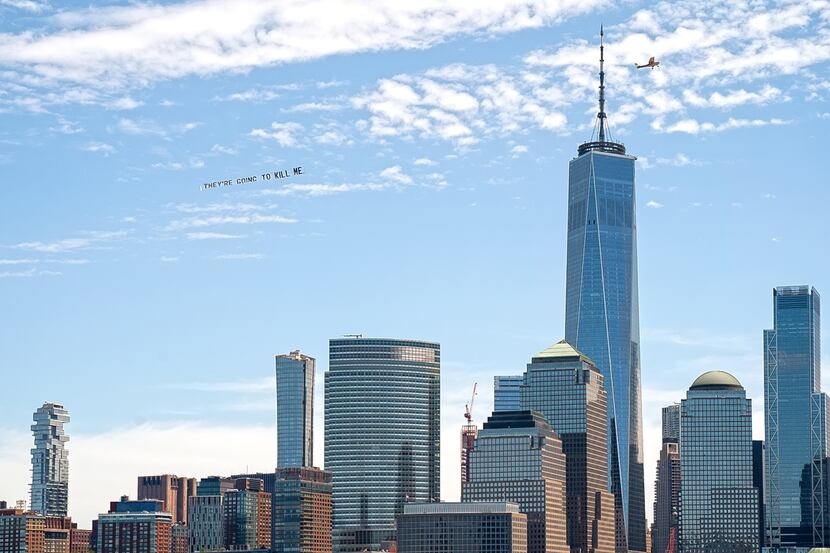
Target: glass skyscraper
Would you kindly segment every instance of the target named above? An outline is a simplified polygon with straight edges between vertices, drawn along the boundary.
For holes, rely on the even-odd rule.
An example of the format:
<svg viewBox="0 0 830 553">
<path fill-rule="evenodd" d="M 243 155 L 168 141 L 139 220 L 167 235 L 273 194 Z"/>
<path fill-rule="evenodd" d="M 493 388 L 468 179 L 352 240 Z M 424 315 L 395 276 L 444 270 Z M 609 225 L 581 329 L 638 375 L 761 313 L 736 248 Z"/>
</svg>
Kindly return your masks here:
<svg viewBox="0 0 830 553">
<path fill-rule="evenodd" d="M 615 508 L 613 495 L 608 491 L 607 468 L 608 464 L 607 443 L 607 394 L 603 384 L 603 378 L 591 360 L 563 340 L 533 357 L 524 376 L 525 383 L 521 389 L 523 408 L 541 412 L 561 439 L 566 461 L 567 538 L 571 553 L 613 553 L 615 549 Z"/>
<path fill-rule="evenodd" d="M 805 549 L 830 545 L 828 536 L 830 509 L 826 502 L 827 484 L 825 480 L 825 467 L 828 454 L 827 415 L 828 403 L 826 395 L 820 392 L 821 369 L 820 360 L 820 297 L 816 290 L 807 286 L 786 286 L 773 289 L 774 328 L 764 331 L 764 361 L 767 506 L 766 511 L 767 536 L 770 548 Z"/>
<path fill-rule="evenodd" d="M 495 411 L 483 425 L 470 456 L 470 480 L 462 483 L 461 502 L 508 502 L 518 504 L 520 512 L 527 514 L 527 553 L 564 553 L 568 551 L 566 523 L 566 463 L 561 440 L 541 413 L 534 411 Z"/>
<path fill-rule="evenodd" d="M 395 536 L 395 518 L 409 502 L 437 501 L 440 497 L 440 345 L 432 342 L 408 340 L 353 337 L 331 339 L 329 369 L 325 376 L 325 468 L 333 474 L 333 546 L 335 552 L 376 551 Z"/>
<path fill-rule="evenodd" d="M 758 493 L 753 480 L 752 407 L 744 389 L 735 377 L 723 371 L 710 371 L 700 376 L 694 381 L 681 405 L 680 459 L 681 475 L 679 540 L 680 553 L 755 553 L 759 551 L 758 528 Z"/>
<path fill-rule="evenodd" d="M 494 376 L 494 411 L 508 411 L 521 409 L 521 386 L 523 382 L 523 375 L 511 375 L 509 376 Z"/>
<path fill-rule="evenodd" d="M 277 432 L 278 451 L 277 456 L 277 468 L 313 466 L 313 415 L 315 359 L 302 354 L 298 350 L 288 354 L 276 356 Z"/>
<path fill-rule="evenodd" d="M 676 543 L 679 518 L 679 504 L 680 484 L 681 480 L 679 443 L 680 433 L 680 404 L 673 404 L 662 408 L 662 447 L 658 458 L 654 492 L 653 521 L 651 533 L 652 543 L 652 553 L 666 553 L 671 544 Z"/>
<path fill-rule="evenodd" d="M 69 439 L 64 430 L 64 426 L 70 419 L 68 411 L 62 405 L 55 403 L 44 403 L 33 415 L 34 423 L 31 427 L 34 437 L 34 447 L 31 451 L 32 461 L 31 510 L 49 516 L 67 517 L 68 503 L 69 461 L 66 446 Z"/>
<path fill-rule="evenodd" d="M 603 376 L 608 394 L 608 424 L 609 482 L 617 503 L 617 549 L 645 551 L 645 508 L 642 437 L 636 226 L 635 157 L 627 154 L 624 146 L 609 139 L 606 126 L 604 73 L 601 48 L 600 81 L 600 108 L 597 117 L 597 140 L 579 145 L 577 157 L 569 162 L 565 339 L 595 362 Z"/>
</svg>

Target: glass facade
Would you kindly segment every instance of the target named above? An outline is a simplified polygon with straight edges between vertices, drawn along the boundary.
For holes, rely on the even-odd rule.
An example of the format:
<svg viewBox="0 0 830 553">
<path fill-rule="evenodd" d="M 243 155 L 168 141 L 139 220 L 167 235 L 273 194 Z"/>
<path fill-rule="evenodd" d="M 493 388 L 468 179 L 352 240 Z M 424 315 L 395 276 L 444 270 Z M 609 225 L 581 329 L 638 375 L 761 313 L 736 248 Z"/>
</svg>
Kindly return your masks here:
<svg viewBox="0 0 830 553">
<path fill-rule="evenodd" d="M 828 506 L 825 501 L 826 487 L 823 465 L 828 454 L 828 440 L 826 431 L 827 399 L 820 391 L 820 298 L 816 290 L 806 286 L 777 287 L 773 291 L 774 329 L 764 331 L 764 361 L 767 507 L 766 512 L 767 537 L 771 547 L 790 548 L 822 547 L 828 544 Z"/>
<path fill-rule="evenodd" d="M 521 386 L 523 382 L 523 375 L 513 375 L 509 376 L 494 376 L 494 411 L 508 411 L 521 409 Z"/>
<path fill-rule="evenodd" d="M 676 403 L 662 408 L 662 440 L 664 443 L 669 442 L 679 443 L 680 427 L 680 404 Z"/>
<path fill-rule="evenodd" d="M 517 504 L 503 503 L 440 503 L 436 504 L 409 504 L 398 518 L 398 553 L 527 553 L 527 516 L 519 512 Z"/>
<path fill-rule="evenodd" d="M 436 501 L 440 498 L 440 345 L 433 342 L 355 337 L 331 339 L 329 369 L 325 376 L 325 467 L 333 477 L 333 548 L 338 552 L 379 550 L 385 542 L 394 538 L 395 517 L 402 512 L 405 502 Z"/>
<path fill-rule="evenodd" d="M 276 356 L 277 436 L 277 467 L 294 467 L 313 466 L 313 409 L 315 366 L 315 359 L 302 354 L 298 351 L 294 351 L 289 354 Z"/>
<path fill-rule="evenodd" d="M 702 374 L 691 386 L 681 404 L 680 460 L 681 474 L 679 545 L 681 553 L 751 553 L 759 551 L 758 530 L 758 492 L 753 481 L 752 407 L 743 387 L 732 375 L 717 371 Z"/>
<path fill-rule="evenodd" d="M 671 541 L 676 543 L 679 518 L 679 499 L 681 478 L 679 444 L 677 440 L 667 442 L 665 435 L 657 465 L 657 472 L 655 482 L 655 494 L 653 510 L 652 541 L 652 553 L 666 553 Z"/>
<path fill-rule="evenodd" d="M 52 403 L 44 403 L 33 415 L 34 424 L 30 427 L 34 437 L 34 447 L 31 451 L 32 461 L 31 510 L 49 516 L 67 516 L 69 471 L 68 451 L 65 447 L 70 438 L 65 434 L 64 427 L 70 420 L 68 412 L 63 405 Z"/>
<path fill-rule="evenodd" d="M 635 157 L 584 147 L 581 154 L 570 162 L 569 177 L 565 339 L 594 361 L 604 377 L 608 396 L 608 420 L 609 482 L 621 515 L 618 520 L 618 548 L 645 552 L 645 508 L 642 437 L 636 227 Z"/>
<path fill-rule="evenodd" d="M 521 392 L 523 408 L 538 411 L 544 416 L 561 439 L 566 461 L 567 539 L 571 552 L 612 553 L 615 549 L 615 517 L 614 496 L 608 491 L 607 469 L 608 465 L 607 444 L 607 394 L 603 384 L 603 377 L 591 361 L 563 340 L 535 356 L 527 367 Z"/>
<path fill-rule="evenodd" d="M 520 511 L 527 515 L 527 550 L 531 553 L 563 553 L 569 550 L 567 543 L 565 513 L 565 459 L 561 441 L 541 413 L 526 410 L 494 412 L 484 424 L 476 440 L 474 449 L 470 452 L 469 481 L 462 484 L 461 502 L 509 502 L 518 504 Z"/>
<path fill-rule="evenodd" d="M 332 481 L 330 473 L 316 468 L 286 468 L 278 470 L 273 499 L 273 553 L 332 553 Z"/>
</svg>

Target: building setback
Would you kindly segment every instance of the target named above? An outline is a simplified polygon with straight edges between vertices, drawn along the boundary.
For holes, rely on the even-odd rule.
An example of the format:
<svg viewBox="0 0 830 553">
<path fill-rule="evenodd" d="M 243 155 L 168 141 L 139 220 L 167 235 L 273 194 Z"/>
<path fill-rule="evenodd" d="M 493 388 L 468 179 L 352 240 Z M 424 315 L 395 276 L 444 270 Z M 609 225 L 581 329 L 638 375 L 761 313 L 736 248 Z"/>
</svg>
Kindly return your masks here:
<svg viewBox="0 0 830 553">
<path fill-rule="evenodd" d="M 333 474 L 333 547 L 336 552 L 376 551 L 395 539 L 395 516 L 403 512 L 404 503 L 440 500 L 440 347 L 438 343 L 410 340 L 365 338 L 357 336 L 331 339 L 329 370 L 325 376 L 325 468 Z"/>
<path fill-rule="evenodd" d="M 563 340 L 533 357 L 527 368 L 521 390 L 522 407 L 541 412 L 561 439 L 566 462 L 567 540 L 571 553 L 613 553 L 615 549 L 615 510 L 613 494 L 608 491 L 607 468 L 608 464 L 607 443 L 607 396 L 602 375 L 590 359 Z"/>
<path fill-rule="evenodd" d="M 529 553 L 564 553 L 568 551 L 565 522 L 565 456 L 562 450 L 562 442 L 540 412 L 526 411 L 495 411 L 483 425 L 470 456 L 470 480 L 462 485 L 461 502 L 508 502 L 518 504 L 520 512 L 527 514 L 527 549 Z"/>
<path fill-rule="evenodd" d="M 521 410 L 521 386 L 523 382 L 523 375 L 510 375 L 508 376 L 494 376 L 494 411 L 502 411 Z"/>
<path fill-rule="evenodd" d="M 313 410 L 315 370 L 316 362 L 314 358 L 302 354 L 297 350 L 288 354 L 276 356 L 277 435 L 277 468 L 313 466 Z"/>
<path fill-rule="evenodd" d="M 511 503 L 433 503 L 429 504 L 409 504 L 405 506 L 404 513 L 398 516 L 398 553 L 527 553 L 527 516 L 519 511 L 518 505 Z"/>
<path fill-rule="evenodd" d="M 196 478 L 179 477 L 175 475 L 166 474 L 153 476 L 140 476 L 137 480 L 137 499 L 158 499 L 164 501 L 164 509 L 173 515 L 174 522 L 187 524 L 187 510 L 188 498 L 196 495 L 197 483 Z"/>
<path fill-rule="evenodd" d="M 617 551 L 645 551 L 645 506 L 640 368 L 635 173 L 635 156 L 627 155 L 625 146 L 610 139 L 606 125 L 603 50 L 600 46 L 600 102 L 594 141 L 580 144 L 577 156 L 569 162 L 565 337 L 568 342 L 593 360 L 603 376 L 608 394 L 608 441 L 610 490 L 614 493 L 618 512 L 616 523 Z"/>
<path fill-rule="evenodd" d="M 683 553 L 754 553 L 759 551 L 758 528 L 758 493 L 753 483 L 752 409 L 744 389 L 735 377 L 722 371 L 711 371 L 701 375 L 693 382 L 681 404 L 681 423 L 680 442 L 681 474 L 679 550 Z"/>
<path fill-rule="evenodd" d="M 70 438 L 65 434 L 64 427 L 70 420 L 69 414 L 63 405 L 46 402 L 33 415 L 34 423 L 31 427 L 34 437 L 34 447 L 31 451 L 32 461 L 31 510 L 45 515 L 66 517 L 68 509 L 68 496 L 69 470 L 68 451 L 65 447 Z"/>
<path fill-rule="evenodd" d="M 332 480 L 331 473 L 315 468 L 306 467 L 304 468 L 288 468 L 278 469 L 273 498 L 273 533 L 272 540 L 274 553 L 332 553 Z"/>
<path fill-rule="evenodd" d="M 784 286 L 773 289 L 774 324 L 772 329 L 764 331 L 764 364 L 766 475 L 766 521 L 768 545 L 774 548 L 809 548 L 830 545 L 830 507 L 827 503 L 828 484 L 825 479 L 828 451 L 828 403 L 826 394 L 821 393 L 820 334 L 820 296 L 816 290 L 808 286 Z"/>
</svg>

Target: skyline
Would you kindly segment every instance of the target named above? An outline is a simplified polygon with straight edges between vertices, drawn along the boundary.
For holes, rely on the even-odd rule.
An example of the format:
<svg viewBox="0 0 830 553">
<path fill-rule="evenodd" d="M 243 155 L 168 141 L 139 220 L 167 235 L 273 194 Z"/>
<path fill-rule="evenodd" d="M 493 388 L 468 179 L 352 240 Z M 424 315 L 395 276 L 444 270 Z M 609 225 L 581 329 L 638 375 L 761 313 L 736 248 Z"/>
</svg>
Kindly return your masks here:
<svg viewBox="0 0 830 553">
<path fill-rule="evenodd" d="M 326 340 L 350 332 L 437 341 L 442 345 L 442 499 L 456 499 L 458 434 L 473 382 L 481 386 L 473 419 L 480 424 L 492 408 L 492 376 L 519 372 L 529 355 L 564 337 L 566 167 L 578 143 L 588 140 L 595 102 L 595 32 L 605 20 L 608 100 L 614 135 L 639 155 L 639 242 L 647 505 L 651 504 L 661 407 L 680 400 L 686 387 L 705 369 L 733 372 L 755 402 L 755 438 L 763 437 L 762 330 L 770 327 L 769 292 L 775 286 L 805 284 L 828 290 L 827 259 L 821 255 L 829 193 L 821 184 L 821 133 L 826 132 L 827 100 L 827 5 L 773 7 L 761 15 L 683 13 L 688 4 L 614 7 L 607 13 L 540 10 L 539 28 L 511 18 L 509 8 L 485 20 L 451 19 L 445 34 L 428 43 L 375 45 L 301 60 L 219 76 L 150 72 L 139 86 L 129 66 L 108 91 L 92 83 L 97 57 L 85 69 L 50 60 L 61 79 L 92 95 L 58 98 L 33 64 L 63 27 L 92 38 L 95 32 L 77 20 L 79 10 L 25 12 L 3 3 L 2 39 L 31 54 L 28 61 L 3 52 L 0 65 L 14 70 L 29 92 L 14 88 L 3 74 L 0 115 L 3 119 L 0 284 L 4 313 L 0 322 L 0 362 L 7 384 L 0 396 L 8 414 L 0 424 L 0 500 L 27 497 L 31 412 L 46 400 L 64 404 L 70 412 L 70 513 L 98 513 L 140 474 L 167 473 L 194 476 L 274 468 L 273 355 L 299 349 L 318 360 L 317 378 L 327 369 Z M 306 177 L 199 192 L 200 182 L 302 165 Z M 91 12 L 100 26 L 131 30 L 118 16 L 151 24 L 162 16 L 147 7 Z M 722 30 L 751 21 L 746 40 L 728 33 L 685 53 L 691 30 Z M 214 471 L 198 460 L 199 440 L 228 443 L 227 451 L 211 451 Z M 664 62 L 658 70 L 638 74 L 626 65 L 649 52 Z M 322 429 L 322 380 L 316 381 L 315 426 Z M 86 498 L 96 474 L 108 497 Z M 777 46 L 743 58 L 764 36 Z M 496 99 L 513 97 L 518 94 L 514 110 L 493 107 Z M 107 461 L 129 474 L 102 473 Z M 811 51 L 789 56 L 811 39 Z M 323 459 L 319 433 L 314 457 Z M 163 446 L 173 450 L 164 466 Z"/>
</svg>

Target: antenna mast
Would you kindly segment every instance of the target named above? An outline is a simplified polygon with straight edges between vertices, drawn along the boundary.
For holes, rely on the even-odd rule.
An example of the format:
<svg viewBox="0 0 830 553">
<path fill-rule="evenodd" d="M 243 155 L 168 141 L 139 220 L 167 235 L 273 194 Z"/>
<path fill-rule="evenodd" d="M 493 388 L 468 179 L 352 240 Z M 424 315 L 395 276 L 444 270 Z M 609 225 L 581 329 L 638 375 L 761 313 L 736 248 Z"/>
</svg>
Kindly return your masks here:
<svg viewBox="0 0 830 553">
<path fill-rule="evenodd" d="M 604 30 L 601 24 L 600 40 L 600 70 L 599 75 L 600 79 L 599 94 L 599 111 L 597 115 L 599 127 L 598 138 L 598 142 L 606 142 L 606 137 L 605 122 L 606 118 L 605 107 L 605 87 L 604 80 L 605 76 L 604 69 Z"/>
</svg>

